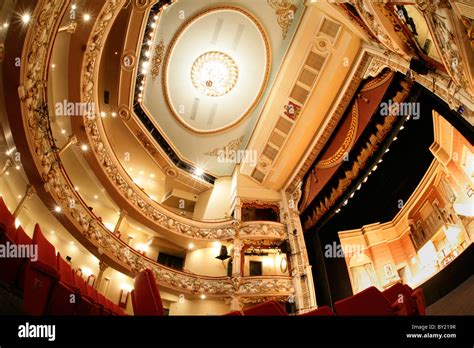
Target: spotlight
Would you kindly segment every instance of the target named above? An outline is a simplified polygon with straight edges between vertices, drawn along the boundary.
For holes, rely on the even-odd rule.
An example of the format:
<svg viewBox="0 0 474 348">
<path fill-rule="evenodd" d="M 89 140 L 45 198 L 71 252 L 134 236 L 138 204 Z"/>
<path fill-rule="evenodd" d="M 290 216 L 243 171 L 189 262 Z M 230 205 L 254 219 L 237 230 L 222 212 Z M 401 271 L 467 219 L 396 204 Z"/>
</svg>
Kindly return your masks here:
<svg viewBox="0 0 474 348">
<path fill-rule="evenodd" d="M 87 144 L 83 144 L 81 147 L 81 149 L 83 152 L 87 152 L 89 148 Z"/>
<path fill-rule="evenodd" d="M 188 249 L 192 250 L 194 248 L 194 244 L 193 243 L 189 243 L 188 245 Z"/>
<path fill-rule="evenodd" d="M 62 210 L 60 206 L 56 206 L 54 209 L 56 213 L 60 213 Z"/>
<path fill-rule="evenodd" d="M 205 294 L 201 294 L 200 297 L 202 300 L 206 299 L 206 295 Z"/>
<path fill-rule="evenodd" d="M 203 175 L 204 174 L 204 170 L 202 168 L 198 167 L 197 166 L 194 170 L 194 174 L 199 177 Z"/>
<path fill-rule="evenodd" d="M 85 15 L 84 13 L 83 20 L 86 22 L 90 21 L 91 17 L 91 15 L 86 13 Z"/>
<path fill-rule="evenodd" d="M 31 18 L 29 14 L 27 12 L 25 15 L 24 13 L 21 17 L 21 19 L 24 24 L 28 24 L 30 22 Z"/>
</svg>

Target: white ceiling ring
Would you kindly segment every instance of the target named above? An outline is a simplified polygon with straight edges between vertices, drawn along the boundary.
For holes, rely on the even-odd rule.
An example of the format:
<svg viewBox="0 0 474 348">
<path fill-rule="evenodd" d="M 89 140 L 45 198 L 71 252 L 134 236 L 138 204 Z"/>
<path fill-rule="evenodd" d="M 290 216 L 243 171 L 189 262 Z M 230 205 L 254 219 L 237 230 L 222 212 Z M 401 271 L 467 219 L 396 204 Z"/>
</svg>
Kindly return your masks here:
<svg viewBox="0 0 474 348">
<path fill-rule="evenodd" d="M 269 38 L 261 23 L 249 12 L 240 8 L 231 6 L 218 6 L 200 12 L 185 23 L 174 36 L 165 55 L 162 78 L 162 89 L 166 103 L 171 113 L 178 123 L 193 133 L 202 134 L 214 134 L 223 132 L 237 125 L 250 115 L 264 94 L 268 81 L 271 68 L 271 50 Z M 216 36 L 216 23 L 227 26 L 226 30 L 221 30 Z"/>
</svg>

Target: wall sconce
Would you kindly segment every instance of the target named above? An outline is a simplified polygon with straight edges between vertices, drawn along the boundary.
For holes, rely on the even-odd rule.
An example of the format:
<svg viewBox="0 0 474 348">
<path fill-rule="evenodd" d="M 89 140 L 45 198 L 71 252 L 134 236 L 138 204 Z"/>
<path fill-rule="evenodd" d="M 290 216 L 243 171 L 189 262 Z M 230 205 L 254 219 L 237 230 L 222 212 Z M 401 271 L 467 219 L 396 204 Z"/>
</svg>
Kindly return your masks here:
<svg viewBox="0 0 474 348">
<path fill-rule="evenodd" d="M 216 255 L 216 259 L 222 260 L 223 261 L 231 257 L 228 255 L 228 251 L 226 246 L 224 245 L 222 245 L 220 251 L 220 253 L 217 257 Z"/>
</svg>

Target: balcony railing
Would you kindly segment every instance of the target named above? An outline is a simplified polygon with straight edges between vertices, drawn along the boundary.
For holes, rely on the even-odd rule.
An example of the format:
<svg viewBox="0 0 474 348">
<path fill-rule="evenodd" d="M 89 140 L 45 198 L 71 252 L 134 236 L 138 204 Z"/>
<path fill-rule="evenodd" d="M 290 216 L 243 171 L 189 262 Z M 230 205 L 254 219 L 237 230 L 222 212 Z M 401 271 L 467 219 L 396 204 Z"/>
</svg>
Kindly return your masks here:
<svg viewBox="0 0 474 348">
<path fill-rule="evenodd" d="M 20 84 L 21 110 L 29 147 L 37 168 L 43 179 L 47 191 L 62 208 L 62 212 L 72 223 L 80 233 L 81 243 L 96 254 L 106 256 L 112 260 L 119 270 L 132 275 L 146 268 L 150 269 L 155 273 L 158 283 L 163 286 L 177 289 L 185 293 L 204 293 L 213 296 L 227 297 L 235 295 L 246 296 L 288 296 L 294 292 L 291 277 L 283 276 L 273 277 L 210 277 L 180 272 L 161 265 L 142 255 L 107 230 L 78 194 L 69 178 L 60 158 L 58 148 L 53 137 L 47 105 L 47 94 L 46 86 L 49 58 L 57 31 L 69 0 L 40 0 L 37 6 L 34 18 L 42 19 L 36 25 L 29 28 L 25 41 L 22 58 L 25 63 L 21 65 Z M 238 230 L 238 223 L 227 230 L 223 228 L 212 230 L 187 225 L 162 215 L 168 227 L 175 229 L 191 237 L 201 236 L 205 238 L 214 230 L 217 237 L 227 234 L 236 235 Z M 111 21 L 125 1 L 107 1 L 93 29 L 92 35 L 97 45 L 101 44 L 100 36 L 106 34 L 105 27 L 110 29 Z M 241 227 L 246 235 L 260 235 L 269 231 L 273 235 L 283 235 L 283 225 L 265 222 L 260 222 Z M 90 56 L 92 52 L 85 52 Z"/>
</svg>

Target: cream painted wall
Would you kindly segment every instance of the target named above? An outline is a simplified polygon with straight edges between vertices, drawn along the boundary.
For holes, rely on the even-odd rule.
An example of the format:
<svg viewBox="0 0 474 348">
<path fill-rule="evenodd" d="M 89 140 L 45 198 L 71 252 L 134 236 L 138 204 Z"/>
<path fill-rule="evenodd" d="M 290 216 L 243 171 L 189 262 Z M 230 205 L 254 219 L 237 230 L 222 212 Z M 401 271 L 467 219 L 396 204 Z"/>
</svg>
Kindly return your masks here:
<svg viewBox="0 0 474 348">
<path fill-rule="evenodd" d="M 223 262 L 215 257 L 219 255 L 220 247 L 212 247 L 210 248 L 206 248 L 189 251 L 186 256 L 184 268 L 187 271 L 197 274 L 201 275 L 214 276 L 227 276 L 227 260 Z M 230 253 L 230 249 L 228 248 L 228 249 Z"/>
<path fill-rule="evenodd" d="M 181 304 L 179 301 L 170 305 L 170 315 L 222 315 L 230 311 L 229 305 L 226 305 L 224 301 L 212 300 L 202 300 L 200 299 L 196 300 L 192 300 L 184 299 Z"/>
<path fill-rule="evenodd" d="M 200 194 L 197 201 L 194 212 L 194 219 L 203 220 L 208 220 L 223 219 L 230 214 L 232 186 L 232 177 L 223 177 L 216 180 L 212 189 L 209 189 Z"/>
</svg>

